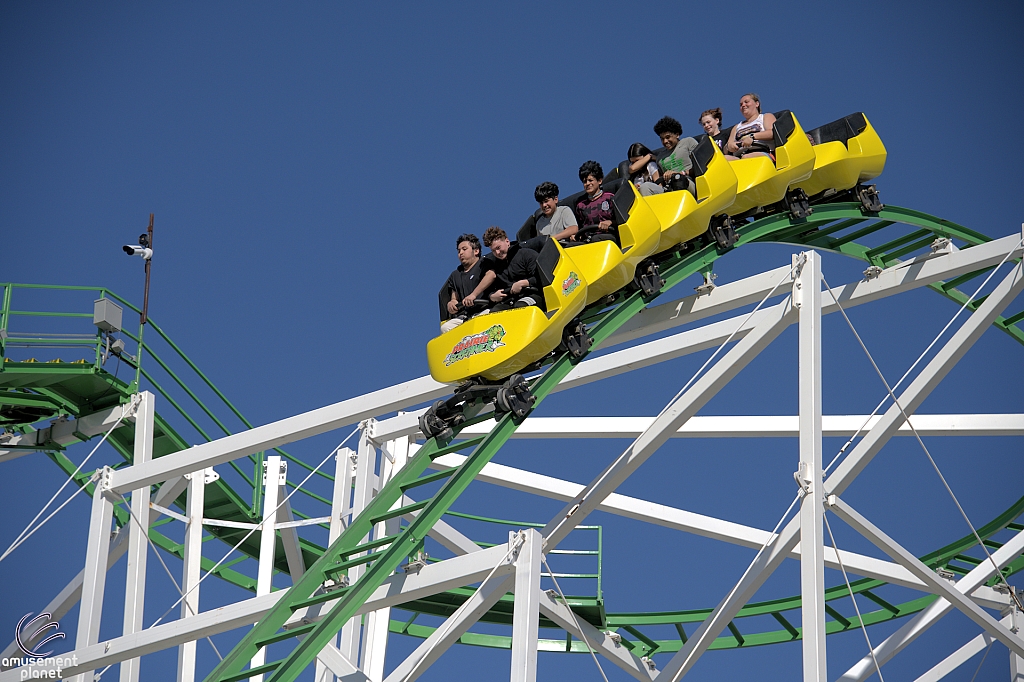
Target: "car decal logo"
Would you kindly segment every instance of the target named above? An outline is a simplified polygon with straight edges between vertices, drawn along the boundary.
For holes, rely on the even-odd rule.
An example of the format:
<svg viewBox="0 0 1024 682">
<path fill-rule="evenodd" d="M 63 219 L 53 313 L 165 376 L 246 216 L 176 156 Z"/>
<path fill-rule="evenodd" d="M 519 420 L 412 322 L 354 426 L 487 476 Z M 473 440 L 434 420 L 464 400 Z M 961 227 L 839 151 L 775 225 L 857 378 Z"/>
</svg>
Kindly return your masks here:
<svg viewBox="0 0 1024 682">
<path fill-rule="evenodd" d="M 562 283 L 562 293 L 563 297 L 567 296 L 580 286 L 581 281 L 577 273 L 571 271 L 566 279 Z"/>
<path fill-rule="evenodd" d="M 477 334 L 463 337 L 452 349 L 445 359 L 444 364 L 448 366 L 461 360 L 486 352 L 492 352 L 505 345 L 502 340 L 507 333 L 500 324 L 496 324 L 484 331 Z"/>
</svg>

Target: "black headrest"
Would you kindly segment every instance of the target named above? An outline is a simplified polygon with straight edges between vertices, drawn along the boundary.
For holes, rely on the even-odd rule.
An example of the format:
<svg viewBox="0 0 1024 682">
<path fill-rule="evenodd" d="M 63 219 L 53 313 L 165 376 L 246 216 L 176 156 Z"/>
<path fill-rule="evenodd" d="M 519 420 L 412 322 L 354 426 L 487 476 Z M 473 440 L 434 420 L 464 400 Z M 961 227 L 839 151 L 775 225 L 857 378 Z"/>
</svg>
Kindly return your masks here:
<svg viewBox="0 0 1024 682">
<path fill-rule="evenodd" d="M 539 272 L 539 279 L 542 287 L 550 286 L 553 282 L 554 276 L 554 271 L 560 258 L 560 254 L 554 239 L 546 239 L 539 254 L 537 263 Z"/>
<path fill-rule="evenodd" d="M 708 135 L 704 134 L 696 137 L 698 144 L 690 155 L 694 177 L 703 175 L 706 171 L 709 163 L 714 156 L 716 144 Z"/>
<path fill-rule="evenodd" d="M 773 127 L 774 146 L 781 146 L 785 144 L 794 131 L 796 126 L 795 118 L 790 110 L 783 110 L 774 114 L 776 121 Z"/>
</svg>

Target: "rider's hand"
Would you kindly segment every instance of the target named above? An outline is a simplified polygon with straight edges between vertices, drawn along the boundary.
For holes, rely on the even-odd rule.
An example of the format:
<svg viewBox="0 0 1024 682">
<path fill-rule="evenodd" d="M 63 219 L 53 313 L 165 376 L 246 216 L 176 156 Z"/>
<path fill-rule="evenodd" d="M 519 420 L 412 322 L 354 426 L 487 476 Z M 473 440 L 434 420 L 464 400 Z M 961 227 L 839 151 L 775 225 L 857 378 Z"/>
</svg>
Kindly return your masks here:
<svg viewBox="0 0 1024 682">
<path fill-rule="evenodd" d="M 513 295 L 517 295 L 521 292 L 525 285 L 524 280 L 520 280 L 513 283 L 511 287 L 511 292 Z"/>
<path fill-rule="evenodd" d="M 447 309 L 448 313 L 454 315 L 458 310 L 459 302 L 455 301 L 449 301 L 447 304 Z"/>
<path fill-rule="evenodd" d="M 465 308 L 470 308 L 474 305 L 475 299 L 471 294 L 461 301 L 462 306 L 467 307 Z"/>
<path fill-rule="evenodd" d="M 490 295 L 489 298 L 492 302 L 498 303 L 505 299 L 508 295 L 502 290 L 497 290 Z"/>
<path fill-rule="evenodd" d="M 598 223 L 598 227 L 600 231 L 609 231 L 613 223 L 609 220 L 605 220 Z"/>
</svg>

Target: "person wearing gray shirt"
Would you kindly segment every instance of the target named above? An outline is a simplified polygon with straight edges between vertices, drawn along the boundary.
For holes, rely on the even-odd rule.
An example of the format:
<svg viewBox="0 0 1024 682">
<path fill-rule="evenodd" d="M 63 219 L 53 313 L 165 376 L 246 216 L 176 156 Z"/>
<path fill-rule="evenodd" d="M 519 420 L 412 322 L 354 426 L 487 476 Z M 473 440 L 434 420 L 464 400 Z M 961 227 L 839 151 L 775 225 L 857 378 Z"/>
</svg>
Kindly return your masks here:
<svg viewBox="0 0 1024 682">
<path fill-rule="evenodd" d="M 558 205 L 559 198 L 558 196 L 559 190 L 558 186 L 551 182 L 543 182 L 535 190 L 535 199 L 540 205 L 541 214 L 536 221 L 536 234 L 545 235 L 557 240 L 563 240 L 570 239 L 578 230 L 578 224 L 575 216 L 569 207 Z"/>
</svg>

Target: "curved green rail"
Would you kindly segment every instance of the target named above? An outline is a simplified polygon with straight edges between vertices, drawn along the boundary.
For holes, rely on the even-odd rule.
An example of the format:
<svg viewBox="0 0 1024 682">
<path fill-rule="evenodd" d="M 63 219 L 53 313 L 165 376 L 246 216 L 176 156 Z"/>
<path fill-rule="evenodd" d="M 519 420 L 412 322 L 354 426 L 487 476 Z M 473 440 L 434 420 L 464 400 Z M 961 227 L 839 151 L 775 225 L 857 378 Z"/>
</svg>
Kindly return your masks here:
<svg viewBox="0 0 1024 682">
<path fill-rule="evenodd" d="M 104 369 L 101 363 L 102 335 L 20 335 L 10 330 L 12 318 L 88 318 L 90 313 L 56 313 L 13 309 L 12 294 L 18 288 L 94 292 L 137 312 L 138 308 L 103 288 L 0 284 L 4 291 L 0 320 L 0 392 L 0 405 L 52 405 L 55 415 L 81 416 L 125 401 L 136 387 Z M 939 237 L 952 239 L 959 249 L 990 241 L 986 236 L 959 225 L 905 208 L 888 207 L 878 214 L 863 214 L 858 204 L 820 204 L 809 218 L 794 221 L 786 214 L 776 214 L 739 227 L 737 246 L 753 242 L 786 243 L 844 254 L 884 268 L 909 255 L 925 250 Z M 183 365 L 245 428 L 252 426 L 158 325 L 150 324 L 170 350 L 154 348 L 151 342 L 139 344 L 140 334 L 122 333 L 136 343 L 136 356 L 157 364 L 164 377 L 144 367 L 142 375 L 172 408 L 173 417 L 204 440 L 212 439 L 198 419 L 206 419 L 226 435 L 230 430 L 171 364 Z M 596 598 L 570 598 L 570 604 L 581 616 L 604 628 L 619 630 L 623 643 L 640 655 L 677 651 L 686 638 L 686 625 L 703 621 L 710 609 L 657 613 L 604 613 L 599 587 Z M 711 648 L 728 648 L 776 643 L 799 638 L 800 633 L 784 615 L 801 607 L 799 597 L 748 604 L 730 625 L 731 635 L 719 637 Z M 258 517 L 259 489 L 245 471 L 231 463 L 250 496 L 238 494 L 223 478 L 207 496 L 207 516 L 248 522 Z M 611 307 L 587 313 L 596 346 L 654 299 L 621 293 Z M 663 292 L 695 273 L 707 270 L 724 253 L 710 245 L 671 254 L 660 264 L 666 283 Z M 863 614 L 865 624 L 875 624 L 920 611 L 935 599 L 933 595 L 894 605 L 874 592 L 886 586 L 882 581 L 863 580 L 853 583 L 855 591 L 880 605 L 878 610 Z M 426 637 L 434 628 L 413 623 L 418 612 L 447 616 L 473 591 L 464 589 L 403 606 L 415 615 L 407 622 L 392 620 L 391 631 Z M 977 546 L 971 535 L 922 558 L 928 565 L 962 574 L 981 561 L 967 553 Z M 87 351 L 93 359 L 72 362 L 13 360 L 7 354 L 17 344 L 40 348 L 55 345 Z M 979 531 L 988 546 L 1000 546 L 991 538 L 1004 529 L 1023 530 L 1024 526 L 1015 522 L 1024 510 L 1024 498 Z M 162 415 L 158 415 L 155 453 L 157 457 L 189 446 Z M 987 272 L 983 270 L 929 286 L 961 305 L 969 298 L 957 287 Z M 1024 344 L 1024 311 L 997 319 L 994 325 Z M 535 392 L 546 393 L 572 366 L 562 358 L 534 386 Z M 127 463 L 131 457 L 133 433 L 130 426 L 113 433 L 110 441 Z M 859 621 L 829 606 L 828 633 L 859 627 Z M 510 638 L 469 632 L 460 639 L 464 644 L 510 647 Z M 231 569 L 232 561 L 216 569 L 217 576 L 252 591 L 256 580 Z M 541 640 L 543 651 L 587 651 L 580 643 L 562 638 Z M 488 615 L 488 622 L 510 623 L 511 603 L 507 596 Z M 76 468 L 56 443 L 46 452 L 69 476 Z M 182 547 L 160 533 L 156 522 L 150 536 L 164 549 L 180 557 Z M 244 531 L 213 526 L 208 531 L 233 546 Z M 312 565 L 324 553 L 324 547 L 302 540 L 307 565 Z M 655 631 L 672 625 L 679 637 L 657 640 Z M 848 597 L 845 586 L 828 590 L 828 601 Z M 754 625 L 754 618 L 772 617 L 780 629 Z M 1018 558 L 1003 571 L 1007 576 L 1024 568 L 1024 558 Z M 258 540 L 241 547 L 247 556 L 258 556 Z M 127 511 L 120 508 L 114 510 L 119 525 L 128 521 Z M 27 423 L 7 427 L 21 434 L 32 430 Z M 864 238 L 886 237 L 876 247 L 863 244 Z M 303 490 L 315 502 L 330 504 L 325 498 Z M 78 474 L 76 484 L 85 484 L 92 472 Z M 282 451 L 282 455 L 306 469 L 310 466 Z M 191 401 L 201 417 L 189 412 L 185 404 Z M 282 550 L 278 570 L 287 571 Z M 253 458 L 257 472 L 263 455 Z M 973 310 L 981 303 L 975 300 L 967 306 Z M 204 560 L 204 571 L 214 563 Z"/>
</svg>

